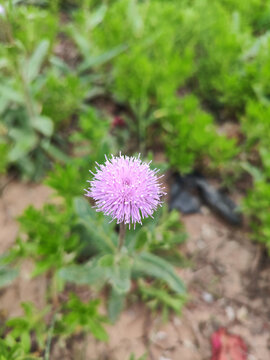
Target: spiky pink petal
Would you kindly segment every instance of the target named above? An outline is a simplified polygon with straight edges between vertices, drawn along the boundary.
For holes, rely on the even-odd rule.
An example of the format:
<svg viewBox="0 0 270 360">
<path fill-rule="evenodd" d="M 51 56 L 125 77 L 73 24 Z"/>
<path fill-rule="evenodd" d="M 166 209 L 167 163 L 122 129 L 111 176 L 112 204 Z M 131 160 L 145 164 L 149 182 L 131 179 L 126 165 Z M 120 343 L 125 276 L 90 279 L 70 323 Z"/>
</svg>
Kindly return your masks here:
<svg viewBox="0 0 270 360">
<path fill-rule="evenodd" d="M 161 198 L 164 192 L 159 182 L 161 176 L 157 176 L 158 169 L 151 170 L 148 163 L 142 162 L 140 158 L 124 156 L 116 157 L 112 156 L 110 160 L 105 156 L 106 160 L 105 164 L 97 165 L 93 180 L 89 181 L 90 186 L 86 191 L 86 196 L 91 197 L 95 200 L 97 211 L 101 211 L 106 215 L 111 216 L 112 220 L 116 219 L 118 224 L 123 222 L 130 225 L 132 223 L 135 228 L 136 223 L 142 224 L 142 219 L 152 215 L 153 213 L 161 203 Z"/>
</svg>

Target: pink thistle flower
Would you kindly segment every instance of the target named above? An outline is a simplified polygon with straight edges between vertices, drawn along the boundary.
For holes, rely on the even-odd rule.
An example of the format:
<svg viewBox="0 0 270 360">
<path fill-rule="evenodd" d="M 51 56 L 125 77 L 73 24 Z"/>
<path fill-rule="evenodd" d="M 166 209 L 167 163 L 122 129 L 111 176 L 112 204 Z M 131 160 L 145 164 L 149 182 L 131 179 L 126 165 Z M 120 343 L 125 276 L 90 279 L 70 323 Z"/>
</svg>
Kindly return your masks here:
<svg viewBox="0 0 270 360">
<path fill-rule="evenodd" d="M 116 219 L 118 224 L 123 222 L 125 224 L 134 224 L 134 229 L 137 222 L 142 224 L 142 218 L 151 217 L 153 213 L 161 203 L 161 198 L 165 193 L 158 180 L 163 176 L 157 176 L 158 169 L 151 170 L 148 163 L 142 162 L 140 158 L 124 156 L 120 155 L 121 156 L 108 159 L 105 155 L 106 161 L 104 165 L 99 165 L 97 162 L 96 172 L 92 181 L 88 181 L 90 186 L 86 191 L 86 196 L 91 197 L 95 200 L 97 211 L 101 211 L 106 215 L 111 216 L 112 221 Z"/>
</svg>

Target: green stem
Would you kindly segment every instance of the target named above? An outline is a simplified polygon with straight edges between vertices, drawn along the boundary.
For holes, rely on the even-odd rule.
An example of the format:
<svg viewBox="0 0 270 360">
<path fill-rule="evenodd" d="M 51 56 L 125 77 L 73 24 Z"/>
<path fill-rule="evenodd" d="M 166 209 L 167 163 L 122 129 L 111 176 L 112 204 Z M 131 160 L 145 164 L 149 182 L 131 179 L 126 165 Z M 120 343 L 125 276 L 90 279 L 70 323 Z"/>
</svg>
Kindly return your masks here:
<svg viewBox="0 0 270 360">
<path fill-rule="evenodd" d="M 49 330 L 46 346 L 45 351 L 44 360 L 49 360 L 50 356 L 51 342 L 53 337 L 54 327 L 55 327 L 56 313 L 54 313 Z"/>
<path fill-rule="evenodd" d="M 118 249 L 120 252 L 124 244 L 126 230 L 126 226 L 123 221 L 121 224 L 120 222 L 119 237 Z"/>
<path fill-rule="evenodd" d="M 22 84 L 25 101 L 26 106 L 29 117 L 32 123 L 34 121 L 35 117 L 35 110 L 29 86 L 25 77 L 25 75 L 22 68 L 21 68 L 20 64 L 18 64 L 19 68 L 19 74 Z"/>
</svg>

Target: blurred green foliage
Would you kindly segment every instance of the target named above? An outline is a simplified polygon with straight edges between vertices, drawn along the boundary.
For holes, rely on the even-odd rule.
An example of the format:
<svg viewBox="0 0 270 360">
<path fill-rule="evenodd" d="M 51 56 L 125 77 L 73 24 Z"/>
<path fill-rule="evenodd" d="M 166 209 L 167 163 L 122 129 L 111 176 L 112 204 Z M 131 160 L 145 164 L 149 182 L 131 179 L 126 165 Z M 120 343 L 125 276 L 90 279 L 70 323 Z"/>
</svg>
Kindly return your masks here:
<svg viewBox="0 0 270 360">
<path fill-rule="evenodd" d="M 82 331 L 87 332 L 91 332 L 96 339 L 103 341 L 108 341 L 108 335 L 102 325 L 102 323 L 108 322 L 105 316 L 100 315 L 97 310 L 100 302 L 99 300 L 92 300 L 87 303 L 83 303 L 75 294 L 71 294 L 69 299 L 66 303 L 63 308 L 63 312 L 56 322 L 56 334 L 59 333 L 62 337 L 68 337 L 76 333 L 80 333 L 82 329 Z"/>
<path fill-rule="evenodd" d="M 159 281 L 157 281 L 152 284 L 147 283 L 142 280 L 139 283 L 139 293 L 142 299 L 151 310 L 155 313 L 159 312 L 161 310 L 163 321 L 167 321 L 169 317 L 171 311 L 179 315 L 181 314 L 181 311 L 187 299 L 187 296 L 176 294 L 171 293 L 167 288 L 165 284 Z"/>
<path fill-rule="evenodd" d="M 69 299 L 61 305 L 53 315 L 49 314 L 51 310 L 49 306 L 41 310 L 36 308 L 32 303 L 21 303 L 24 313 L 20 316 L 9 319 L 1 329 L 0 349 L 1 351 L 0 360 L 20 360 L 49 359 L 50 357 L 52 336 L 54 336 L 54 343 L 60 342 L 61 346 L 68 343 L 71 334 L 81 335 L 86 331 L 90 332 L 98 340 L 106 341 L 109 337 L 102 325 L 108 321 L 104 315 L 100 315 L 98 311 L 99 304 L 99 300 L 92 300 L 86 303 L 81 301 L 75 294 L 70 294 Z M 52 318 L 48 322 L 48 316 Z"/>
<path fill-rule="evenodd" d="M 96 162 L 103 162 L 104 155 L 121 151 L 129 153 L 140 151 L 146 156 L 149 151 L 164 151 L 169 167 L 186 174 L 196 168 L 225 175 L 233 180 L 249 175 L 252 183 L 242 206 L 250 221 L 253 238 L 270 248 L 269 188 L 270 174 L 270 35 L 270 3 L 262 0 L 167 0 L 115 0 L 111 1 L 83 0 L 54 1 L 50 0 L 5 0 L 0 12 L 0 174 L 12 170 L 25 179 L 38 180 L 50 171 L 44 182 L 54 190 L 58 200 L 45 205 L 40 211 L 29 207 L 20 218 L 21 234 L 9 255 L 1 262 L 0 286 L 5 286 L 17 276 L 17 270 L 8 263 L 30 256 L 35 263 L 34 276 L 45 272 L 50 279 L 48 302 L 57 303 L 58 294 L 64 291 L 66 282 L 91 285 L 98 290 L 109 284 L 108 313 L 111 321 L 115 321 L 123 308 L 126 295 L 132 286 L 142 275 L 151 279 L 151 283 L 138 282 L 138 293 L 153 310 L 161 309 L 166 316 L 169 310 L 180 311 L 185 290 L 172 265 L 183 265 L 183 260 L 174 250 L 185 238 L 176 213 L 167 213 L 166 209 L 157 214 L 154 220 L 146 221 L 145 226 L 128 233 L 124 251 L 117 255 L 117 236 L 114 226 L 95 212 L 81 196 L 89 170 L 93 170 Z M 48 326 L 43 323 L 43 314 L 39 314 L 28 305 L 24 305 L 25 315 L 8 323 L 8 328 L 4 328 L 0 342 L 0 360 L 41 358 L 44 345 L 49 353 Z M 98 312 L 98 300 L 82 303 L 74 294 L 61 308 L 52 331 L 54 336 L 68 338 L 78 330 L 82 333 L 89 331 L 98 339 L 106 340 L 107 336 L 103 326 L 105 320 Z M 238 133 L 228 136 L 220 128 L 229 121 L 238 127 Z M 122 118 L 122 128 L 112 120 L 117 116 Z M 33 342 L 39 349 L 37 356 L 34 352 Z M 93 321 L 84 322 L 88 315 Z"/>
<path fill-rule="evenodd" d="M 24 316 L 10 319 L 7 321 L 6 325 L 10 330 L 5 337 L 6 342 L 10 347 L 14 347 L 16 344 L 20 343 L 23 349 L 26 354 L 30 353 L 32 345 L 31 333 L 35 331 L 35 341 L 39 349 L 43 349 L 45 347 L 46 331 L 46 325 L 43 320 L 46 313 L 48 313 L 49 308 L 46 308 L 41 311 L 34 308 L 33 304 L 29 303 L 22 303 L 21 305 L 24 311 Z"/>
<path fill-rule="evenodd" d="M 217 134 L 214 124 L 212 116 L 201 109 L 197 98 L 193 95 L 187 95 L 179 100 L 178 108 L 176 108 L 174 113 L 170 113 L 170 122 L 164 121 L 164 127 L 167 132 L 166 141 L 168 144 L 167 151 L 171 164 L 177 168 L 180 166 L 182 172 L 190 172 L 194 167 L 195 161 L 202 161 L 205 157 L 212 161 L 209 165 L 215 166 L 221 170 L 226 165 L 226 161 L 228 161 L 238 153 L 235 140 L 226 138 L 226 136 Z"/>
<path fill-rule="evenodd" d="M 212 169 L 228 170 L 241 150 L 236 141 L 218 133 L 214 118 L 225 120 L 243 113 L 251 101 L 267 102 L 269 83 L 268 78 L 269 36 L 267 30 L 270 6 L 258 0 L 254 0 L 247 5 L 245 1 L 213 0 L 210 7 L 206 0 L 184 1 L 180 2 L 155 0 L 150 1 L 118 0 L 110 3 L 84 0 L 65 2 L 38 1 L 35 6 L 24 0 L 6 8 L 6 14 L 1 20 L 5 25 L 6 31 L 2 34 L 4 45 L 2 49 L 3 89 L 2 106 L 3 130 L 1 135 L 2 172 L 8 165 L 15 165 L 28 177 L 37 178 L 42 175 L 52 160 L 62 163 L 69 161 L 59 148 L 67 152 L 68 140 L 63 131 L 80 119 L 84 101 L 103 95 L 110 96 L 115 103 L 126 108 L 125 117 L 131 136 L 138 141 L 134 148 L 143 152 L 156 146 L 152 139 L 161 131 L 158 141 L 166 149 L 170 165 L 183 172 L 187 172 L 196 166 L 207 163 Z M 93 128 L 91 119 L 85 115 L 87 126 Z M 100 127 L 99 131 L 106 131 Z"/>
</svg>

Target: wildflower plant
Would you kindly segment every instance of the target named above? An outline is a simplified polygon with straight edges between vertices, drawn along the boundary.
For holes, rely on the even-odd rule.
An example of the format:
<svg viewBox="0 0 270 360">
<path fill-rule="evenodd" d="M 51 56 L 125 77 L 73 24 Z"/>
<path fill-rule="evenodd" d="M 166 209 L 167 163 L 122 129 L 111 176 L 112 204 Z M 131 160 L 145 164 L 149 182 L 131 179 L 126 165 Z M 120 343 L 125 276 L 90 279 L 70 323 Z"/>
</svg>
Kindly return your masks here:
<svg viewBox="0 0 270 360">
<path fill-rule="evenodd" d="M 95 199 L 94 209 L 88 202 L 81 198 L 74 198 L 75 210 L 78 216 L 80 225 L 84 228 L 84 238 L 87 236 L 92 255 L 89 261 L 81 264 L 64 267 L 59 271 L 59 275 L 62 279 L 79 284 L 88 284 L 100 288 L 109 283 L 111 290 L 108 305 L 108 310 L 111 320 L 116 320 L 123 307 L 126 294 L 130 291 L 132 281 L 136 280 L 142 276 L 158 279 L 175 293 L 181 295 L 185 295 L 185 287 L 170 263 L 161 256 L 163 248 L 156 246 L 153 252 L 153 237 L 161 237 L 170 241 L 170 228 L 179 225 L 179 217 L 175 218 L 175 213 L 168 214 L 162 221 L 168 224 L 158 231 L 157 223 L 160 219 L 160 211 L 156 211 L 157 217 L 153 218 L 154 211 L 162 204 L 162 196 L 166 194 L 160 182 L 161 176 L 157 175 L 158 169 L 151 170 L 150 163 L 143 162 L 140 158 L 125 156 L 121 155 L 117 157 L 106 158 L 105 164 L 97 166 L 89 187 L 86 191 L 86 196 Z M 119 233 L 118 238 L 115 229 L 114 219 L 119 226 Z M 111 217 L 111 221 L 98 214 L 101 212 Z M 142 224 L 144 218 L 144 226 L 135 227 L 137 223 Z M 180 234 L 179 243 L 184 239 Z M 126 234 L 126 225 L 130 228 Z"/>
<path fill-rule="evenodd" d="M 119 235 L 119 242 L 118 249 L 122 248 L 124 241 L 126 226 L 128 223 L 129 229 L 132 222 L 135 230 L 136 223 L 142 224 L 142 218 L 152 217 L 153 213 L 161 203 L 161 198 L 165 193 L 159 182 L 162 175 L 157 177 L 158 169 L 151 170 L 149 166 L 151 162 L 147 163 L 143 162 L 140 158 L 140 153 L 137 158 L 133 157 L 123 156 L 120 151 L 119 157 L 112 156 L 109 160 L 105 154 L 106 163 L 101 165 L 97 163 L 96 174 L 90 171 L 94 176 L 93 180 L 89 181 L 90 187 L 85 189 L 87 197 L 92 197 L 96 203 L 96 208 L 98 212 L 102 212 L 106 215 L 111 216 L 112 220 L 116 220 L 120 226 Z"/>
</svg>

